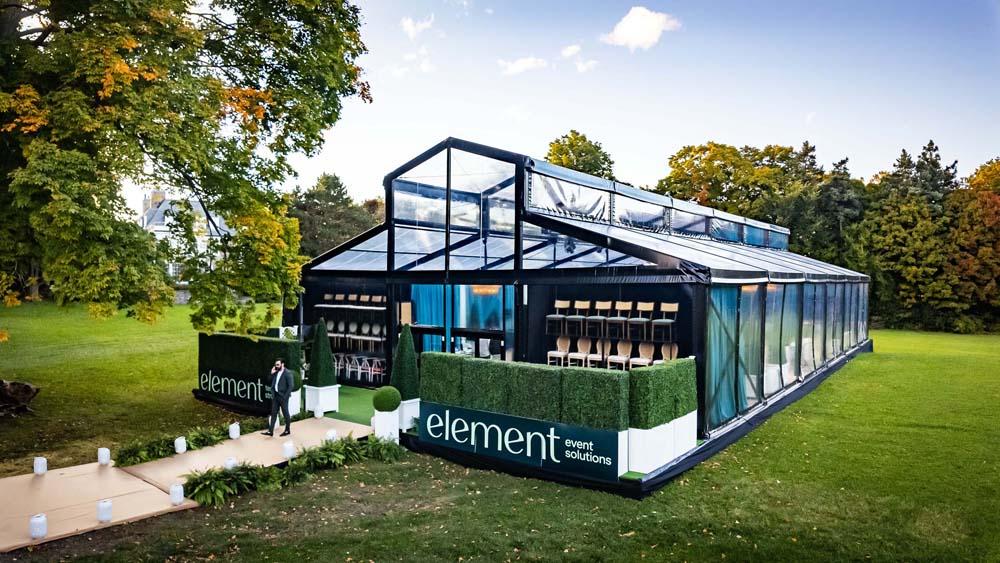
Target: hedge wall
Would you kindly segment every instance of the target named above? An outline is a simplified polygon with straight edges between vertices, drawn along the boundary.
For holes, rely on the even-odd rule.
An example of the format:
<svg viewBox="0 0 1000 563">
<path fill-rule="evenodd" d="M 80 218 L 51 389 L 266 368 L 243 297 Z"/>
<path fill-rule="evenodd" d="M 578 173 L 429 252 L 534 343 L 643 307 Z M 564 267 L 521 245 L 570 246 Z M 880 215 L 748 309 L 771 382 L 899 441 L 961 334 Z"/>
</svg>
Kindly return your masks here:
<svg viewBox="0 0 1000 563">
<path fill-rule="evenodd" d="M 560 422 L 597 429 L 620 431 L 629 428 L 629 381 L 627 372 L 614 370 L 567 367 L 562 370 L 562 404 Z"/>
<path fill-rule="evenodd" d="M 435 352 L 423 352 L 420 358 L 420 399 L 432 402 L 462 406 L 462 357 L 454 354 Z"/>
<path fill-rule="evenodd" d="M 509 362 L 508 372 L 509 376 L 508 414 L 528 418 L 551 421 L 559 421 L 561 413 L 561 368 L 552 366 L 515 362 Z"/>
<path fill-rule="evenodd" d="M 258 337 L 254 339 L 244 336 L 226 333 L 205 334 L 201 333 L 199 337 L 198 360 L 199 373 L 205 373 L 209 368 L 223 369 L 238 373 L 258 374 L 267 380 L 276 358 L 283 358 L 287 368 L 293 372 L 296 390 L 302 386 L 302 346 L 298 340 Z"/>
<path fill-rule="evenodd" d="M 462 395 L 461 406 L 473 409 L 501 413 L 508 413 L 510 385 L 509 363 L 485 359 L 465 358 L 462 362 Z"/>
<path fill-rule="evenodd" d="M 694 358 L 684 358 L 649 367 L 632 370 L 629 377 L 629 417 L 631 427 L 645 429 L 656 427 L 697 409 L 696 371 Z"/>
</svg>

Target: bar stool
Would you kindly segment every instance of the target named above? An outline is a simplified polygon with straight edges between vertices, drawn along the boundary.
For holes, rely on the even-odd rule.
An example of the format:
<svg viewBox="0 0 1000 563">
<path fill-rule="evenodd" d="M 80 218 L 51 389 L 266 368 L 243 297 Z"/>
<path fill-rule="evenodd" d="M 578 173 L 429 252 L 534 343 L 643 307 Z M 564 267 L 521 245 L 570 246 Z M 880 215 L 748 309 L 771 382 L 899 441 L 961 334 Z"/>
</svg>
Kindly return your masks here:
<svg viewBox="0 0 1000 563">
<path fill-rule="evenodd" d="M 632 342 L 628 340 L 619 340 L 617 344 L 617 354 L 608 356 L 607 360 L 608 368 L 612 370 L 615 365 L 620 365 L 622 370 L 626 370 L 631 358 Z"/>
<path fill-rule="evenodd" d="M 594 307 L 595 314 L 586 317 L 585 321 L 584 334 L 591 337 L 598 338 L 605 336 L 605 323 L 607 319 L 607 314 L 611 311 L 612 301 L 596 301 Z"/>
<path fill-rule="evenodd" d="M 382 343 L 384 339 L 382 336 L 382 328 L 380 324 L 376 323 L 371 326 L 371 333 L 374 339 L 373 342 L 373 351 L 375 348 L 376 343 L 379 352 L 382 348 Z"/>
<path fill-rule="evenodd" d="M 643 342 L 639 344 L 638 351 L 639 357 L 629 359 L 629 369 L 635 367 L 650 366 L 653 362 L 653 357 L 655 349 L 653 342 Z"/>
<path fill-rule="evenodd" d="M 556 339 L 556 350 L 550 351 L 547 352 L 547 365 L 553 365 L 564 366 L 569 353 L 570 339 L 568 336 L 562 335 Z"/>
<path fill-rule="evenodd" d="M 546 315 L 546 334 L 553 335 L 561 335 L 565 333 L 565 323 L 566 315 L 570 307 L 570 300 L 554 300 L 554 313 Z"/>
<path fill-rule="evenodd" d="M 654 365 L 661 364 L 667 361 L 675 360 L 678 356 L 678 344 L 671 342 L 666 342 L 661 345 L 661 359 L 653 362 Z"/>
<path fill-rule="evenodd" d="M 597 342 L 596 349 L 596 353 L 588 354 L 586 361 L 586 367 L 604 367 L 607 357 L 611 353 L 612 345 L 610 339 L 602 339 Z"/>
<path fill-rule="evenodd" d="M 632 301 L 616 301 L 614 309 L 616 313 L 614 317 L 609 317 L 606 321 L 606 336 L 610 338 L 624 338 L 629 317 L 632 307 Z"/>
<path fill-rule="evenodd" d="M 363 350 L 370 350 L 372 341 L 371 342 L 370 337 L 371 325 L 365 321 L 361 326 L 361 334 L 360 338 Z"/>
<path fill-rule="evenodd" d="M 588 337 L 580 337 L 577 341 L 577 351 L 569 353 L 567 356 L 567 364 L 570 366 L 584 366 L 588 355 L 591 354 L 592 344 L 592 340 Z"/>
<path fill-rule="evenodd" d="M 651 321 L 652 333 L 652 340 L 656 342 L 673 342 L 673 326 L 676 320 L 679 309 L 678 303 L 661 302 L 659 307 L 660 317 Z"/>
<path fill-rule="evenodd" d="M 565 331 L 568 336 L 584 336 L 583 326 L 590 309 L 590 301 L 574 301 L 573 306 L 576 312 L 572 315 L 567 315 L 565 319 Z M 575 327 L 576 330 L 571 330 Z"/>
<path fill-rule="evenodd" d="M 346 324 L 344 320 L 337 321 L 336 330 L 332 335 L 333 339 L 335 348 L 339 348 L 343 346 L 344 340 L 346 336 L 345 332 Z"/>
<path fill-rule="evenodd" d="M 628 335 L 630 339 L 637 340 L 647 340 L 648 329 L 654 309 L 655 302 L 637 302 L 635 310 L 635 314 L 629 318 L 628 325 Z M 641 333 L 638 337 L 635 333 L 637 330 Z"/>
<path fill-rule="evenodd" d="M 356 336 L 357 338 L 358 323 L 352 320 L 348 325 L 348 330 L 345 337 L 348 350 L 357 351 Z"/>
</svg>

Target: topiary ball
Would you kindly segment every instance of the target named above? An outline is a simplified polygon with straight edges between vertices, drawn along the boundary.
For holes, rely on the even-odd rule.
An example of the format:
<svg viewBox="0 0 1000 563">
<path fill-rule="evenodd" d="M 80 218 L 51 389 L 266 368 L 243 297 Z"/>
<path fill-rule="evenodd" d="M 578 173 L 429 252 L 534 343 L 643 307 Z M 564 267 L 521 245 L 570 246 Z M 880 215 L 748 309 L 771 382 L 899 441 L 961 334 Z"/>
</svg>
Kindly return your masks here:
<svg viewBox="0 0 1000 563">
<path fill-rule="evenodd" d="M 383 412 L 391 412 L 396 410 L 399 406 L 401 402 L 401 394 L 395 387 L 389 386 L 385 386 L 376 390 L 373 396 L 373 405 L 376 411 Z"/>
</svg>

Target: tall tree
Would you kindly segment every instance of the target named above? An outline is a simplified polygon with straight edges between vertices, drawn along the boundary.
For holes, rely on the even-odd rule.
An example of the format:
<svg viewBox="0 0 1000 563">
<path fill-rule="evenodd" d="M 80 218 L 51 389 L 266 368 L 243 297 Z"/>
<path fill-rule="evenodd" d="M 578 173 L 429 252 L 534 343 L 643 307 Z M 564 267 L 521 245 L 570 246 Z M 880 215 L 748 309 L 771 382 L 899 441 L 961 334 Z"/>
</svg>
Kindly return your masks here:
<svg viewBox="0 0 1000 563">
<path fill-rule="evenodd" d="M 342 98 L 357 94 L 370 99 L 356 60 L 366 50 L 359 37 L 360 14 L 347 0 L 204 0 L 92 0 L 85 2 L 23 1 L 0 3 L 0 195 L 0 267 L 16 279 L 42 278 L 57 299 L 85 302 L 99 315 L 122 309 L 144 320 L 153 320 L 172 299 L 162 267 L 168 252 L 130 221 L 121 193 L 124 181 L 167 184 L 200 201 L 234 230 L 200 254 L 194 246 L 191 210 L 178 211 L 178 233 L 188 252 L 184 270 L 192 289 L 193 323 L 198 329 L 213 330 L 223 318 L 227 328 L 240 331 L 262 328 L 279 313 L 273 306 L 257 315 L 255 303 L 286 297 L 286 305 L 295 304 L 300 264 L 297 224 L 286 216 L 288 201 L 276 188 L 290 172 L 288 157 L 294 152 L 314 153 L 322 143 L 322 132 L 339 118 Z"/>
<path fill-rule="evenodd" d="M 300 250 L 303 255 L 314 257 L 381 223 L 379 219 L 366 207 L 355 203 L 348 194 L 346 187 L 336 175 L 322 174 L 311 189 L 304 191 L 296 191 L 290 215 L 298 219 L 301 237 Z"/>
<path fill-rule="evenodd" d="M 600 143 L 589 140 L 584 134 L 572 129 L 570 132 L 552 141 L 545 159 L 551 163 L 578 171 L 610 180 L 615 180 L 613 169 L 614 162 L 611 157 L 603 148 Z"/>
</svg>

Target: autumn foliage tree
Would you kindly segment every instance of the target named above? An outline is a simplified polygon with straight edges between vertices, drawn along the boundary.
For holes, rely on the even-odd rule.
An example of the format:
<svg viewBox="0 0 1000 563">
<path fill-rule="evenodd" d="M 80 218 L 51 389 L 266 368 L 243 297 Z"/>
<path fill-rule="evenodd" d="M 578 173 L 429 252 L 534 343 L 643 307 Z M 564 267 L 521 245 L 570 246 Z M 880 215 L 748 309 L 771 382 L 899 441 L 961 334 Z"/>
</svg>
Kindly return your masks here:
<svg viewBox="0 0 1000 563">
<path fill-rule="evenodd" d="M 265 327 L 279 312 L 272 306 L 261 314 L 255 304 L 285 299 L 286 306 L 295 304 L 301 263 L 297 223 L 287 216 L 288 200 L 276 188 L 291 172 L 287 159 L 295 152 L 312 153 L 322 145 L 322 132 L 338 120 L 344 96 L 370 97 L 355 60 L 366 50 L 359 36 L 360 11 L 345 0 L 208 0 L 93 0 L 86 2 L 20 1 L 0 3 L 0 265 L 7 291 L 23 294 L 38 280 L 59 300 L 83 302 L 101 316 L 122 309 L 143 320 L 153 321 L 171 301 L 172 292 L 162 266 L 175 252 L 184 257 L 184 274 L 191 287 L 194 325 L 211 331 L 223 320 L 227 329 L 246 331 Z M 176 216 L 177 246 L 160 245 L 131 221 L 121 192 L 126 182 L 164 184 L 202 203 L 234 230 L 200 252 L 194 243 L 193 214 L 182 208 Z"/>
<path fill-rule="evenodd" d="M 611 157 L 598 142 L 588 139 L 586 135 L 575 130 L 571 130 L 566 134 L 552 141 L 545 159 L 551 163 L 584 173 L 610 180 L 615 180 L 613 169 L 614 163 Z"/>
</svg>

